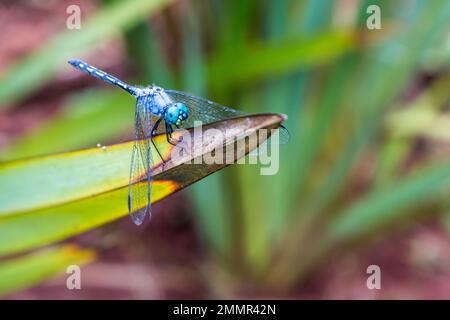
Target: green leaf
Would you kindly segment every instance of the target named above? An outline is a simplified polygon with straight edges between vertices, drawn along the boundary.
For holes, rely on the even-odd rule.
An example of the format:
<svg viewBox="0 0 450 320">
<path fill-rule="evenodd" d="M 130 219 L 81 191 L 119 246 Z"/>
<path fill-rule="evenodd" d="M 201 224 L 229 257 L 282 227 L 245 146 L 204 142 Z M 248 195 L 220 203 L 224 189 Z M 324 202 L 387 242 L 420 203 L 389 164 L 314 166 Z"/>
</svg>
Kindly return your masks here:
<svg viewBox="0 0 450 320">
<path fill-rule="evenodd" d="M 450 183 L 450 163 L 447 162 L 427 168 L 408 177 L 399 182 L 381 190 L 376 190 L 340 213 L 338 213 L 336 218 L 328 224 L 329 232 L 326 238 L 327 243 L 331 245 L 357 239 L 372 234 L 378 230 L 392 224 L 402 218 L 410 215 L 413 210 L 426 202 L 428 204 L 432 201 L 442 196 L 442 191 L 448 190 Z"/>
<path fill-rule="evenodd" d="M 212 58 L 211 62 L 208 66 L 208 80 L 212 90 L 219 90 L 231 84 L 236 85 L 265 77 L 269 77 L 325 64 L 354 50 L 357 46 L 357 37 L 355 31 L 332 31 L 310 38 L 286 39 L 277 43 L 261 44 L 254 44 L 251 46 L 239 47 L 222 53 Z"/>
<path fill-rule="evenodd" d="M 57 241 L 104 224 L 127 214 L 128 175 L 132 142 L 128 142 L 103 148 L 96 148 L 4 163 L 0 165 L 0 255 L 8 254 Z M 217 129 L 225 133 L 222 139 L 209 140 L 205 139 L 193 149 L 193 153 L 184 155 L 178 162 L 171 158 L 171 154 L 175 147 L 167 143 L 164 135 L 155 136 L 154 142 L 167 163 L 163 166 L 161 161 L 153 161 L 151 171 L 152 177 L 151 202 L 155 202 L 197 181 L 229 164 L 189 164 L 190 159 L 195 161 L 211 150 L 232 143 L 238 146 L 234 161 L 254 149 L 257 145 L 241 144 L 233 139 L 244 132 L 250 134 L 259 129 L 277 127 L 286 117 L 275 114 L 262 114 L 226 120 L 203 126 L 203 130 Z M 191 129 L 185 132 L 177 131 L 173 138 L 178 139 L 183 135 L 183 141 L 193 140 L 195 130 Z M 152 159 L 158 159 L 156 151 L 152 148 Z M 141 202 L 141 207 L 147 205 Z M 137 181 L 133 183 L 147 183 Z"/>
<path fill-rule="evenodd" d="M 82 265 L 91 262 L 95 257 L 94 251 L 88 250 L 82 250 L 73 245 L 64 245 L 65 246 L 40 251 L 16 258 L 8 260 L 0 264 L 0 296 L 2 296 L 31 287 L 56 275 L 65 272 L 68 266 L 73 265 Z"/>
<path fill-rule="evenodd" d="M 82 93 L 71 96 L 69 102 L 58 115 L 36 128 L 18 138 L 0 152 L 0 157 L 2 161 L 51 153 L 62 152 L 92 146 L 98 143 L 103 144 L 119 139 L 127 133 L 132 133 L 132 128 L 134 105 L 133 97 L 125 93 L 115 90 L 88 90 Z"/>
</svg>

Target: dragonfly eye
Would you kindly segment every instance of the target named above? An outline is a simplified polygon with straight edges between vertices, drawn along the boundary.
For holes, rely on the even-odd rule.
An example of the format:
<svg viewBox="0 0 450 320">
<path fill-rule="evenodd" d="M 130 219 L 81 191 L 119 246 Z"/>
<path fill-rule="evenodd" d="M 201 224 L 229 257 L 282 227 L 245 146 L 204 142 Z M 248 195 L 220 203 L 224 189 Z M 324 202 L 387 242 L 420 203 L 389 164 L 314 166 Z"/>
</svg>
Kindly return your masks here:
<svg viewBox="0 0 450 320">
<path fill-rule="evenodd" d="M 167 109 L 165 115 L 165 120 L 168 124 L 172 124 L 181 125 L 181 123 L 187 119 L 188 115 L 188 111 L 186 106 L 182 103 L 176 103 L 168 108 Z"/>
<path fill-rule="evenodd" d="M 175 106 L 171 106 L 166 110 L 165 115 L 165 121 L 169 124 L 174 124 L 177 122 L 179 114 L 178 108 Z"/>
</svg>

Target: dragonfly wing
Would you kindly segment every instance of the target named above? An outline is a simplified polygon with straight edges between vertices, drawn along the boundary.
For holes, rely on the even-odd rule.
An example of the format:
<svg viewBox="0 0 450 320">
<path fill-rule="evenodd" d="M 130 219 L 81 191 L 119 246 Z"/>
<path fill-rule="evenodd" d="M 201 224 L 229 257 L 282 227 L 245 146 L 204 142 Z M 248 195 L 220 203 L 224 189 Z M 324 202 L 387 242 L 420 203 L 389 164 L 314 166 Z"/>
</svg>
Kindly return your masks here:
<svg viewBox="0 0 450 320">
<path fill-rule="evenodd" d="M 137 225 L 141 225 L 147 213 L 151 215 L 151 203 L 150 199 L 151 185 L 151 181 L 150 166 L 151 162 L 150 143 L 150 134 L 153 123 L 153 119 L 150 111 L 153 100 L 150 96 L 145 96 L 137 98 L 135 117 L 135 139 L 133 147 L 131 160 L 128 199 L 128 209 L 133 222 Z"/>
<path fill-rule="evenodd" d="M 284 125 L 280 125 L 277 129 L 279 133 L 279 143 L 282 144 L 287 144 L 290 140 L 290 134 L 288 130 Z"/>
<path fill-rule="evenodd" d="M 250 114 L 240 111 L 222 105 L 207 99 L 199 97 L 183 92 L 172 90 L 164 90 L 174 102 L 182 102 L 187 106 L 189 115 L 188 118 L 183 125 L 183 127 L 189 128 L 194 126 L 194 121 L 202 121 L 204 124 L 227 119 L 243 116 L 247 116 Z M 280 124 L 279 131 L 279 143 L 284 144 L 290 140 L 290 134 L 286 127 Z"/>
<path fill-rule="evenodd" d="M 200 121 L 204 124 L 222 120 L 232 118 L 249 115 L 247 113 L 230 108 L 207 99 L 188 94 L 183 92 L 172 90 L 164 90 L 174 102 L 182 102 L 188 109 L 188 117 L 184 124 L 184 127 L 193 127 L 195 121 Z"/>
<path fill-rule="evenodd" d="M 140 225 L 144 221 L 147 211 L 147 206 L 142 208 L 141 203 L 146 200 L 147 194 L 145 186 L 142 186 L 142 183 L 135 183 L 132 181 L 136 181 L 136 176 L 139 181 L 143 172 L 145 171 L 143 165 L 142 160 L 139 154 L 139 148 L 135 141 L 132 152 L 132 157 L 130 171 L 130 178 L 128 196 L 128 208 L 130 216 L 132 220 L 136 225 Z"/>
</svg>

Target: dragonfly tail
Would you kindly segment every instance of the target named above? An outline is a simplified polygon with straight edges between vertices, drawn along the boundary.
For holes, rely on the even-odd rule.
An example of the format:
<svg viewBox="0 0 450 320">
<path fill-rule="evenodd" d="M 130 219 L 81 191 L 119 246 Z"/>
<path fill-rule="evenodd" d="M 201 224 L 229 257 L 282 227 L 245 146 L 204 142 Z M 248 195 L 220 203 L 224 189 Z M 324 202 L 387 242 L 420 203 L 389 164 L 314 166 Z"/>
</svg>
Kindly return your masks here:
<svg viewBox="0 0 450 320">
<path fill-rule="evenodd" d="M 69 64 L 78 69 L 90 75 L 95 77 L 108 83 L 116 86 L 120 88 L 133 95 L 136 95 L 137 88 L 129 85 L 117 78 L 108 74 L 107 73 L 92 66 L 81 60 L 74 59 L 68 61 Z"/>
</svg>

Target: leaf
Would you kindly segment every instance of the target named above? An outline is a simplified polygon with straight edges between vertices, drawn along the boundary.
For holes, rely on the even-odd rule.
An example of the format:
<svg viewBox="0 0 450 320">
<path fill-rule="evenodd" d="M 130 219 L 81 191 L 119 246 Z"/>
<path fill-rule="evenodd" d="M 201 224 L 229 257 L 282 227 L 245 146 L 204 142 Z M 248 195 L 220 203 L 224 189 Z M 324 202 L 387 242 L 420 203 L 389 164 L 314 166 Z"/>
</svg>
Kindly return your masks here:
<svg viewBox="0 0 450 320">
<path fill-rule="evenodd" d="M 355 31 L 331 31 L 306 40 L 303 37 L 299 39 L 288 39 L 270 44 L 254 44 L 250 46 L 238 48 L 233 47 L 232 50 L 226 51 L 212 58 L 211 62 L 208 66 L 208 80 L 212 90 L 222 89 L 230 84 L 236 85 L 265 77 L 275 76 L 285 73 L 297 71 L 301 69 L 308 69 L 314 66 L 318 66 L 334 60 L 356 49 L 358 44 Z"/>
<path fill-rule="evenodd" d="M 33 286 L 58 274 L 65 272 L 69 265 L 82 265 L 91 262 L 95 257 L 95 253 L 90 250 L 83 250 L 74 245 L 65 245 L 63 246 L 44 250 L 16 258 L 8 260 L 0 264 L 0 296 L 13 293 Z"/>
<path fill-rule="evenodd" d="M 69 102 L 59 114 L 45 123 L 21 136 L 0 152 L 0 157 L 2 161 L 57 152 L 61 152 L 95 145 L 99 143 L 103 144 L 122 138 L 126 132 L 131 133 L 134 108 L 134 102 L 131 96 L 117 90 L 88 90 L 82 93 L 72 95 Z"/>
<path fill-rule="evenodd" d="M 102 149 L 96 148 L 4 163 L 0 165 L 0 255 L 9 254 L 64 239 L 121 217 L 128 213 L 126 197 L 127 193 L 130 156 L 132 142 L 127 142 Z M 274 114 L 262 114 L 222 121 L 203 126 L 203 130 L 218 129 L 225 133 L 222 138 L 211 141 L 203 136 L 204 140 L 194 148 L 192 155 L 184 155 L 179 162 L 170 157 L 174 147 L 165 141 L 165 135 L 154 137 L 155 144 L 167 162 L 163 168 L 161 160 L 152 164 L 152 202 L 156 202 L 222 168 L 226 167 L 228 163 L 211 165 L 203 164 L 188 164 L 189 161 L 198 159 L 211 150 L 217 147 L 223 147 L 231 142 L 237 145 L 238 151 L 235 156 L 235 160 L 253 150 L 257 145 L 239 144 L 232 138 L 246 131 L 250 133 L 263 128 L 275 128 L 286 118 L 282 115 Z M 184 142 L 189 137 L 193 139 L 195 130 L 191 129 L 185 132 L 177 131 L 174 136 L 177 140 L 182 134 Z M 153 159 L 157 159 L 156 151 L 152 149 Z"/>
<path fill-rule="evenodd" d="M 435 165 L 416 173 L 384 189 L 372 192 L 365 197 L 337 215 L 335 219 L 328 224 L 329 232 L 326 238 L 327 245 L 335 245 L 342 242 L 354 240 L 374 233 L 384 227 L 391 225 L 400 219 L 411 215 L 412 212 L 422 204 L 428 204 L 442 196 L 442 192 L 449 189 L 450 183 L 450 165 L 448 162 Z"/>
</svg>

